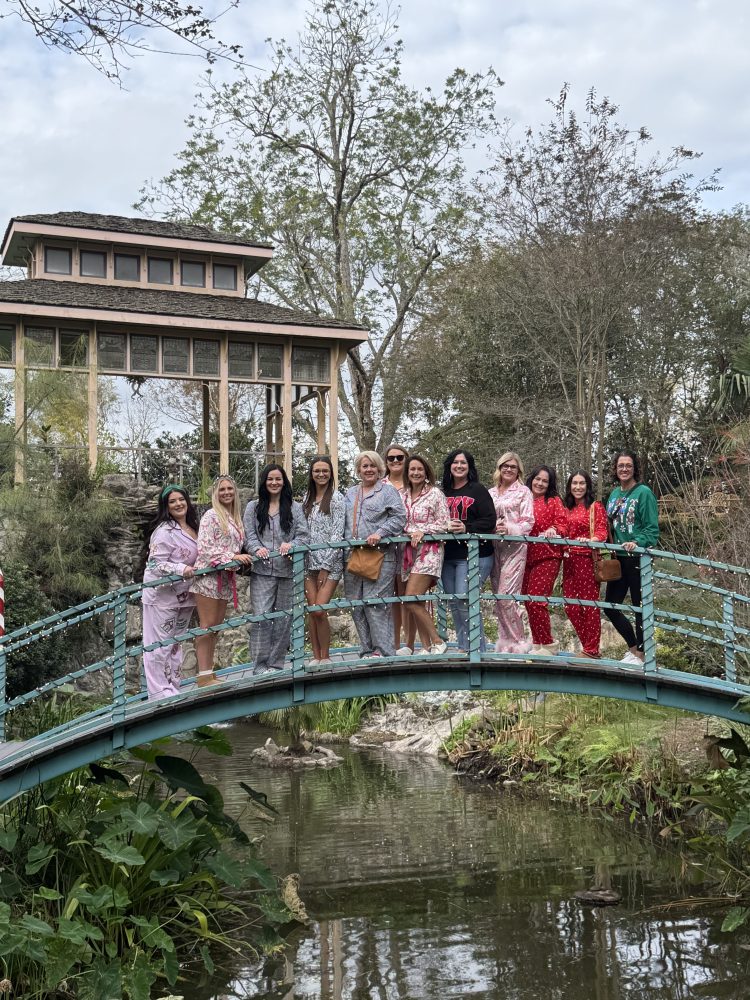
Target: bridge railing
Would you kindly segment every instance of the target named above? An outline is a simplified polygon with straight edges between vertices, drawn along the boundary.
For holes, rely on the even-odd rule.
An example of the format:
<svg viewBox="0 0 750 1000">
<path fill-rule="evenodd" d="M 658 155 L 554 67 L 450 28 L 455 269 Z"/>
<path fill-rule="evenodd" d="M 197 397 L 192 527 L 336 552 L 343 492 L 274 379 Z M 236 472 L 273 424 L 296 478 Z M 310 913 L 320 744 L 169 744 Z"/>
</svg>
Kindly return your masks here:
<svg viewBox="0 0 750 1000">
<path fill-rule="evenodd" d="M 0 639 L 0 739 L 4 739 L 7 714 L 47 693 L 96 673 L 111 675 L 112 701 L 90 716 L 110 713 L 115 724 L 124 718 L 128 702 L 146 699 L 142 673 L 140 689 L 129 696 L 125 686 L 127 661 L 151 650 L 189 641 L 197 636 L 243 627 L 282 617 L 291 617 L 291 644 L 289 666 L 295 680 L 302 680 L 307 672 L 305 648 L 305 619 L 310 610 L 349 611 L 357 607 L 437 602 L 438 631 L 447 639 L 447 605 L 458 599 L 468 603 L 468 649 L 462 657 L 474 667 L 486 662 L 517 660 L 519 655 L 482 650 L 483 623 L 482 606 L 497 601 L 515 601 L 521 604 L 542 603 L 554 608 L 577 605 L 605 610 L 611 608 L 642 615 L 645 660 L 642 669 L 646 675 L 658 672 L 657 632 L 672 633 L 702 649 L 715 675 L 717 668 L 723 681 L 738 685 L 738 696 L 743 695 L 750 653 L 750 569 L 663 550 L 637 549 L 631 554 L 639 557 L 641 573 L 641 606 L 557 596 L 548 597 L 482 592 L 479 564 L 479 542 L 538 542 L 559 547 L 595 549 L 623 553 L 621 546 L 585 540 L 573 541 L 524 535 L 457 535 L 445 533 L 424 536 L 427 541 L 458 541 L 467 544 L 467 590 L 460 593 L 435 592 L 424 595 L 361 599 L 335 598 L 324 605 L 307 605 L 304 590 L 307 553 L 333 547 L 347 550 L 367 544 L 362 541 L 296 546 L 287 556 L 292 562 L 294 599 L 292 608 L 257 615 L 250 612 L 233 613 L 222 623 L 207 629 L 189 628 L 178 637 L 146 645 L 142 641 L 128 645 L 128 605 L 140 599 L 143 590 L 183 580 L 174 574 L 148 583 L 134 583 L 18 629 Z M 111 634 L 112 654 L 9 700 L 6 696 L 8 659 L 14 652 L 80 623 L 104 617 L 106 633 Z M 696 609 L 680 595 L 682 588 L 689 594 L 704 595 L 707 613 L 693 613 Z M 672 563 L 691 575 L 655 570 L 655 563 Z M 199 571 L 196 576 L 234 568 L 237 564 L 231 563 Z M 222 672 L 231 677 L 245 672 L 248 664 L 230 667 Z M 409 543 L 408 535 L 383 540 L 382 544 Z M 524 653 L 522 659 L 541 663 L 550 658 Z M 619 662 L 602 658 L 601 665 L 624 668 Z M 657 604 L 657 587 L 670 607 Z M 567 656 L 571 662 L 591 664 L 591 660 Z M 442 655 L 443 659 L 456 659 L 454 651 Z M 347 667 L 357 666 L 356 658 L 347 660 Z M 735 583 L 734 589 L 720 584 Z"/>
</svg>

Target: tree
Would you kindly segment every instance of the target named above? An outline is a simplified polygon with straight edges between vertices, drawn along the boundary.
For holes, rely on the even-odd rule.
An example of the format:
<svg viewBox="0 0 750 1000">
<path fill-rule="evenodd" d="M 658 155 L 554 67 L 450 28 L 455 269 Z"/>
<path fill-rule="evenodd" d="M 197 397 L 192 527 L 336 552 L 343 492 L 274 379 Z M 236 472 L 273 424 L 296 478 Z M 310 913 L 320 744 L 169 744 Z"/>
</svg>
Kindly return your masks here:
<svg viewBox="0 0 750 1000">
<path fill-rule="evenodd" d="M 488 219 L 485 244 L 444 289 L 437 336 L 442 349 L 468 350 L 467 365 L 482 364 L 479 384 L 494 388 L 495 406 L 518 429 L 533 427 L 549 441 L 550 429 L 566 463 L 603 466 L 606 431 L 614 386 L 613 370 L 629 373 L 622 394 L 629 399 L 643 391 L 636 368 L 648 343 L 650 360 L 639 371 L 650 384 L 656 384 L 652 374 L 666 364 L 665 385 L 674 371 L 663 358 L 666 349 L 673 361 L 694 318 L 688 292 L 694 268 L 692 242 L 701 219 L 700 195 L 711 183 L 693 183 L 685 169 L 698 155 L 680 147 L 667 156 L 648 155 L 649 133 L 643 128 L 633 132 L 617 121 L 617 106 L 589 91 L 583 119 L 568 107 L 568 86 L 552 103 L 553 115 L 548 125 L 516 142 L 509 132 L 501 142 L 494 166 L 480 185 Z"/>
<path fill-rule="evenodd" d="M 78 55 L 107 77 L 119 81 L 128 59 L 138 52 L 153 50 L 149 40 L 163 34 L 181 40 L 213 62 L 219 57 L 240 58 L 240 48 L 236 45 L 228 45 L 214 38 L 214 28 L 217 18 L 206 13 L 203 6 L 181 0 L 82 0 L 72 3 L 67 0 L 43 0 L 38 4 L 31 4 L 24 0 L 0 0 L 6 10 L 0 18 L 17 17 L 33 30 L 39 40 L 47 47 Z M 230 0 L 229 7 L 236 6 L 239 0 Z"/>
<path fill-rule="evenodd" d="M 203 113 L 188 120 L 193 135 L 179 157 L 180 165 L 158 184 L 144 189 L 137 207 L 175 219 L 190 219 L 276 243 L 278 256 L 262 270 L 255 294 L 266 289 L 278 303 L 366 326 L 372 331 L 368 346 L 348 352 L 348 384 L 341 387 L 339 401 L 361 449 L 386 446 L 398 429 L 410 387 L 404 379 L 403 352 L 413 334 L 427 279 L 444 251 L 452 254 L 469 217 L 461 150 L 493 127 L 494 89 L 500 82 L 492 71 L 471 75 L 456 69 L 440 94 L 408 88 L 401 79 L 402 47 L 392 15 L 382 16 L 374 0 L 331 0 L 313 7 L 296 47 L 282 41 L 271 44 L 271 72 L 252 75 L 243 70 L 235 82 L 218 86 L 209 75 L 201 95 Z"/>
</svg>

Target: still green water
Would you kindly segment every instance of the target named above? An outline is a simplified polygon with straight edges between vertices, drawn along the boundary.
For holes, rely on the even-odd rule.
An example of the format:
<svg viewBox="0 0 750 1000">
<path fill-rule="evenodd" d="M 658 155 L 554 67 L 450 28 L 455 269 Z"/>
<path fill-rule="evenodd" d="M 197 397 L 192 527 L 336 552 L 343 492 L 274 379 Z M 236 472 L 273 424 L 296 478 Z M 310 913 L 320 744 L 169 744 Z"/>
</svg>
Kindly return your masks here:
<svg viewBox="0 0 750 1000">
<path fill-rule="evenodd" d="M 340 768 L 289 773 L 260 767 L 249 755 L 269 734 L 256 726 L 237 724 L 227 729 L 236 751 L 231 758 L 204 758 L 201 769 L 220 784 L 229 813 L 237 814 L 247 800 L 236 784 L 241 779 L 264 791 L 282 816 L 267 829 L 263 855 L 278 874 L 297 872 L 312 925 L 296 934 L 285 959 L 237 966 L 207 986 L 183 990 L 186 1000 L 249 998 L 256 1000 L 653 1000 L 746 1000 L 750 995 L 750 955 L 741 936 L 720 933 L 721 916 L 710 917 L 681 908 L 666 913 L 652 908 L 701 891 L 686 878 L 681 860 L 671 848 L 661 848 L 621 823 L 591 817 L 565 806 L 531 800 L 458 777 L 437 761 L 379 751 L 340 751 L 346 760 Z M 607 872 L 624 899 L 617 908 L 583 908 L 572 895 L 591 886 L 597 871 Z M 259 823 L 248 821 L 248 832 L 258 835 Z"/>
</svg>

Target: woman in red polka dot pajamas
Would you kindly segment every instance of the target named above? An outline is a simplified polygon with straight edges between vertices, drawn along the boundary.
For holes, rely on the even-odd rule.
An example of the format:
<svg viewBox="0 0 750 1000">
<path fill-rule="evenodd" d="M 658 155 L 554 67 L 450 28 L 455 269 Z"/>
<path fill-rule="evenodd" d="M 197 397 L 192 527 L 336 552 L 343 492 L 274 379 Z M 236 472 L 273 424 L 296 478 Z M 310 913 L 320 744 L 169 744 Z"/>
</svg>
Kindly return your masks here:
<svg viewBox="0 0 750 1000">
<path fill-rule="evenodd" d="M 608 530 L 606 510 L 602 504 L 595 500 L 593 485 L 590 475 L 583 470 L 578 470 L 570 476 L 566 484 L 565 505 L 568 511 L 568 522 L 567 535 L 570 540 L 591 539 L 602 542 L 606 541 Z M 595 580 L 594 573 L 593 550 L 582 546 L 567 549 L 563 567 L 563 597 L 587 600 L 598 600 L 600 595 L 600 584 Z M 600 656 L 601 618 L 599 608 L 576 605 L 566 605 L 566 613 L 577 634 L 582 646 L 582 655 L 595 658 Z"/>
<path fill-rule="evenodd" d="M 542 465 L 533 469 L 525 484 L 532 491 L 534 510 L 534 523 L 530 533 L 536 536 L 564 538 L 567 534 L 567 512 L 558 494 L 555 469 Z M 564 552 L 563 546 L 547 544 L 539 542 L 528 546 L 522 589 L 522 594 L 549 597 L 552 593 L 560 568 Z M 555 654 L 559 644 L 553 641 L 550 622 L 549 606 L 541 602 L 527 602 L 526 606 L 533 643 L 532 652 Z"/>
</svg>

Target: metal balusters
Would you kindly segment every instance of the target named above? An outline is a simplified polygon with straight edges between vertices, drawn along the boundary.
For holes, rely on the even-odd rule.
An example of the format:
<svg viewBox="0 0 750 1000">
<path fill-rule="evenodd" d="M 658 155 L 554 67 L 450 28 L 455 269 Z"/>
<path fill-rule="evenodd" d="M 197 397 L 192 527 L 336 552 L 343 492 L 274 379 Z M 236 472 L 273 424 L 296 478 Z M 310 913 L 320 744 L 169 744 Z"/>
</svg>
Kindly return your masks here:
<svg viewBox="0 0 750 1000">
<path fill-rule="evenodd" d="M 113 670 L 113 698 L 112 719 L 114 726 L 123 726 L 125 715 L 126 687 L 126 671 L 127 649 L 126 639 L 127 619 L 127 598 L 124 594 L 117 598 L 114 609 L 113 650 L 112 666 Z M 115 747 L 122 746 L 124 742 L 124 733 L 122 730 L 116 735 L 113 743 Z"/>
<path fill-rule="evenodd" d="M 644 665 L 646 673 L 651 673 L 657 671 L 656 654 L 654 596 L 653 561 L 650 553 L 642 553 L 640 557 L 641 597 L 643 636 L 645 661 Z"/>
<path fill-rule="evenodd" d="M 5 649 L 0 646 L 0 742 L 5 742 L 6 710 L 6 670 L 7 666 Z"/>
<path fill-rule="evenodd" d="M 435 590 L 436 596 L 436 625 L 439 636 L 443 641 L 447 641 L 448 637 L 447 608 L 447 603 L 444 597 L 444 593 L 442 584 L 439 580 Z"/>
<path fill-rule="evenodd" d="M 304 700 L 304 661 L 305 621 L 306 603 L 304 586 L 305 580 L 305 550 L 295 550 L 292 557 L 293 561 L 293 600 L 291 642 L 294 685 L 293 697 L 295 702 Z"/>
<path fill-rule="evenodd" d="M 725 681 L 736 683 L 737 679 L 736 666 L 736 650 L 735 646 L 736 638 L 734 615 L 734 604 L 731 594 L 723 597 L 723 619 L 725 673 Z"/>
<path fill-rule="evenodd" d="M 483 634 L 483 625 L 481 611 L 481 581 L 479 563 L 479 540 L 475 538 L 470 538 L 467 543 L 468 549 L 467 579 L 468 609 L 469 658 L 472 663 L 479 663 L 481 659 L 481 641 Z"/>
</svg>

